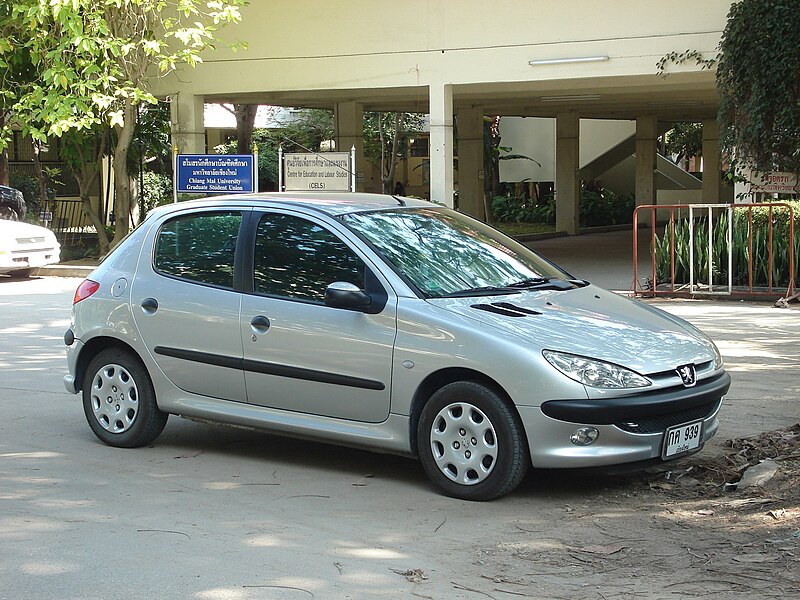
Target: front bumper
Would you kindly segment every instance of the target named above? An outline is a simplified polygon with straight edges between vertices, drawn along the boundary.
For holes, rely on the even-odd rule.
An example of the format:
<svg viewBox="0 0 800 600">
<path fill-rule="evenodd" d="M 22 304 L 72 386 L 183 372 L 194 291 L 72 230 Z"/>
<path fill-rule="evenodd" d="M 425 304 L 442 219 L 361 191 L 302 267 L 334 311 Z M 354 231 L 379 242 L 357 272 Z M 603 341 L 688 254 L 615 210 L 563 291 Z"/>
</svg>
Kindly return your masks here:
<svg viewBox="0 0 800 600">
<path fill-rule="evenodd" d="M 546 402 L 540 407 L 518 407 L 527 434 L 532 463 L 535 468 L 575 468 L 605 466 L 659 459 L 664 445 L 664 434 L 669 427 L 698 420 L 703 420 L 703 433 L 699 450 L 716 432 L 719 426 L 718 414 L 730 384 L 730 375 L 723 373 L 692 388 L 645 393 L 622 398 L 585 400 L 562 400 Z M 595 442 L 587 446 L 576 446 L 569 440 L 578 428 L 595 427 L 599 433 Z"/>
</svg>

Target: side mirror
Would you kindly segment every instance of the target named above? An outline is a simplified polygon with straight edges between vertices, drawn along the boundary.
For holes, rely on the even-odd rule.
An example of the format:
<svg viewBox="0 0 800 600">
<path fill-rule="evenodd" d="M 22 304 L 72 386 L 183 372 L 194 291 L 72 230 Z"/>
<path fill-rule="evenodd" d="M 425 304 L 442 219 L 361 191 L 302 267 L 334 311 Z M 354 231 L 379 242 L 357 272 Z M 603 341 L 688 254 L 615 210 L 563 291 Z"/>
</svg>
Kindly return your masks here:
<svg viewBox="0 0 800 600">
<path fill-rule="evenodd" d="M 370 305 L 372 301 L 371 297 L 355 285 L 347 282 L 334 282 L 326 288 L 324 296 L 324 302 L 328 307 L 350 310 L 363 311 Z"/>
</svg>

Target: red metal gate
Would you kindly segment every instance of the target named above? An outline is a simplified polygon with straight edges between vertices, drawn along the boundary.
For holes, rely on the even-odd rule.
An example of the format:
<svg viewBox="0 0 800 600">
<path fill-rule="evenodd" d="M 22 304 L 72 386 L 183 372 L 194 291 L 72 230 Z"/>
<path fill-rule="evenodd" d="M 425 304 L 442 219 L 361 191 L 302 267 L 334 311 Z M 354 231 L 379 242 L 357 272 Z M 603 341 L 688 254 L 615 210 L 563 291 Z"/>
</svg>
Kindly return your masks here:
<svg viewBox="0 0 800 600">
<path fill-rule="evenodd" d="M 633 289 L 636 296 L 661 296 L 691 297 L 698 296 L 773 297 L 779 293 L 788 298 L 795 293 L 796 266 L 795 261 L 794 210 L 786 203 L 751 204 L 642 205 L 634 210 L 633 265 L 634 278 Z M 641 273 L 637 259 L 639 246 L 638 231 L 642 213 L 650 219 L 650 273 Z M 788 211 L 788 223 L 777 220 L 778 211 Z M 699 280 L 704 271 L 706 276 L 704 281 Z M 725 274 L 726 282 L 718 281 Z M 747 217 L 738 216 L 746 210 Z M 645 282 L 640 281 L 640 276 L 646 276 Z"/>
</svg>

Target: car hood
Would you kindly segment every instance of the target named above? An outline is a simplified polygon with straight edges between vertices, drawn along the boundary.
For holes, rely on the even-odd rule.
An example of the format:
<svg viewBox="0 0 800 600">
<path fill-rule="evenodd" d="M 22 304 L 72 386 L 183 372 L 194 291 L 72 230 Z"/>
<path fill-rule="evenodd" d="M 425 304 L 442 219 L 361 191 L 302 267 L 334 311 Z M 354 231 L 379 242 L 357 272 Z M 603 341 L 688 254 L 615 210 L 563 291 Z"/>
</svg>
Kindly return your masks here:
<svg viewBox="0 0 800 600">
<path fill-rule="evenodd" d="M 504 334 L 520 338 L 538 350 L 547 349 L 586 356 L 614 363 L 645 374 L 667 371 L 684 364 L 706 362 L 715 358 L 712 342 L 690 324 L 658 309 L 590 285 L 566 291 L 525 291 L 519 294 L 461 298 L 440 298 L 427 300 L 434 306 L 475 320 Z"/>
<path fill-rule="evenodd" d="M 55 237 L 49 229 L 35 225 L 23 222 L 0 219 L 0 239 L 8 240 L 16 238 L 25 238 L 42 237 L 53 240 Z"/>
</svg>

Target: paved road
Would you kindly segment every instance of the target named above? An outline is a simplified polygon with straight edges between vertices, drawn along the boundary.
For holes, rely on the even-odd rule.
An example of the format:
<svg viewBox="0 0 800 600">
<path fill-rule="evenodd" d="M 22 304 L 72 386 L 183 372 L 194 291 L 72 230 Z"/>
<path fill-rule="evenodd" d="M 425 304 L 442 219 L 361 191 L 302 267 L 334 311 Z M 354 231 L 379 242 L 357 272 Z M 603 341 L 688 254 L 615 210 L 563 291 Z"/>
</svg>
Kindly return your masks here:
<svg viewBox="0 0 800 600">
<path fill-rule="evenodd" d="M 188 598 L 222 600 L 329 598 L 463 598 L 510 597 L 496 591 L 498 587 L 535 596 L 537 582 L 497 584 L 485 564 L 488 556 L 508 551 L 509 544 L 560 538 L 573 543 L 586 543 L 586 530 L 568 528 L 564 505 L 603 506 L 604 482 L 564 474 L 534 474 L 510 497 L 488 504 L 465 503 L 435 495 L 415 461 L 171 418 L 164 433 L 151 448 L 118 450 L 99 444 L 86 425 L 78 398 L 64 392 L 61 379 L 65 369 L 62 336 L 68 325 L 71 297 L 79 279 L 42 278 L 19 282 L 0 278 L 0 599 L 165 599 Z M 665 302 L 665 308 L 690 319 L 718 339 L 735 381 L 718 440 L 796 422 L 800 357 L 798 311 L 731 303 Z M 634 582 L 620 573 L 620 584 L 649 597 L 650 581 Z M 566 584 L 562 598 L 582 593 Z"/>
</svg>

